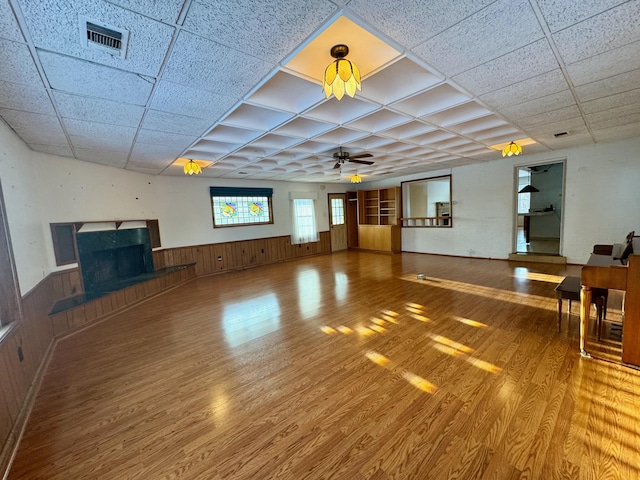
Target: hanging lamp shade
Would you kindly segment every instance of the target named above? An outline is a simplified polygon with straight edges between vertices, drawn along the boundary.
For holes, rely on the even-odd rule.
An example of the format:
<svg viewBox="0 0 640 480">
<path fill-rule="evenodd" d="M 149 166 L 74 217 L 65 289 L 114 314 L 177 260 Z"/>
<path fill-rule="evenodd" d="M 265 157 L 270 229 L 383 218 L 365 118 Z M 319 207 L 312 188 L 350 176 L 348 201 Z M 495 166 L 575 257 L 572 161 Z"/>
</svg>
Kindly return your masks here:
<svg viewBox="0 0 640 480">
<path fill-rule="evenodd" d="M 361 183 L 362 179 L 361 178 L 358 174 L 356 174 L 351 177 L 351 183 L 352 183 L 356 184 Z"/>
<path fill-rule="evenodd" d="M 188 175 L 192 175 L 195 174 L 197 175 L 202 173 L 202 170 L 199 164 L 198 164 L 191 159 L 184 166 L 184 173 Z"/>
<path fill-rule="evenodd" d="M 519 190 L 518 193 L 534 193 L 539 192 L 539 189 L 531 185 L 526 185 L 526 186 Z"/>
<path fill-rule="evenodd" d="M 522 147 L 514 142 L 512 140 L 502 151 L 502 155 L 503 157 L 507 156 L 509 157 L 513 155 L 520 155 L 522 152 Z"/>
<path fill-rule="evenodd" d="M 330 52 L 332 57 L 337 59 L 326 68 L 323 78 L 323 90 L 327 99 L 333 94 L 337 100 L 341 100 L 345 93 L 353 98 L 357 90 L 361 90 L 361 81 L 359 69 L 355 64 L 344 58 L 350 52 L 347 45 L 340 44 L 332 47 Z"/>
</svg>

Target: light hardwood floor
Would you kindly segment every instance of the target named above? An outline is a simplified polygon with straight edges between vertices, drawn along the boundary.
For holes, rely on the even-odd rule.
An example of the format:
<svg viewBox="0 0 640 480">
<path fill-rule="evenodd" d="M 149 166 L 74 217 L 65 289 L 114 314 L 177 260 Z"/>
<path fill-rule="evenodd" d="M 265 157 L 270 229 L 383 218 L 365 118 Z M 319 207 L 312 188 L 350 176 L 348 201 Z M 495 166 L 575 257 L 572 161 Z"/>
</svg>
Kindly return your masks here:
<svg viewBox="0 0 640 480">
<path fill-rule="evenodd" d="M 579 273 L 579 268 L 544 264 L 515 265 L 507 262 L 410 254 L 390 255 L 350 251 L 199 279 L 61 341 L 56 348 L 8 479 L 348 479 L 640 479 L 640 372 L 603 361 L 583 359 L 577 354 L 577 315 L 557 333 L 557 305 L 553 289 L 563 275 Z"/>
</svg>

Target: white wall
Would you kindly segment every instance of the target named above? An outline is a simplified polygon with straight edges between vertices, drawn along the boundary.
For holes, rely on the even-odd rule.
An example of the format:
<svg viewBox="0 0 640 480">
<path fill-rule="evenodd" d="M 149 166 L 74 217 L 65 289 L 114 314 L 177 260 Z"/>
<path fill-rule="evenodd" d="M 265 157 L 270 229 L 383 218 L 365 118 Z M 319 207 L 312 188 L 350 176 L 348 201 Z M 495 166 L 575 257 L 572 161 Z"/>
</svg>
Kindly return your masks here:
<svg viewBox="0 0 640 480">
<path fill-rule="evenodd" d="M 566 171 L 561 253 L 571 263 L 583 263 L 587 261 L 593 245 L 597 243 L 621 243 L 630 230 L 640 230 L 640 138 L 573 148 L 542 154 L 528 155 L 517 157 L 433 172 L 429 175 L 422 174 L 363 184 L 362 189 L 400 185 L 400 181 L 452 173 L 453 228 L 403 228 L 402 233 L 402 247 L 405 251 L 505 259 L 513 250 L 516 187 L 514 170 L 515 166 L 566 160 Z"/>
<path fill-rule="evenodd" d="M 56 267 L 49 223 L 109 220 L 158 219 L 162 244 L 165 248 L 287 235 L 291 234 L 290 205 L 289 192 L 317 192 L 316 215 L 319 231 L 329 230 L 327 193 L 341 193 L 350 188 L 350 184 L 325 184 L 239 180 L 222 180 L 214 178 L 153 176 L 31 151 L 6 125 L 0 122 L 0 171 L 17 269 L 22 293 L 26 293 L 50 272 L 76 266 Z M 274 225 L 213 229 L 209 186 L 260 186 L 274 189 L 273 201 Z"/>
</svg>

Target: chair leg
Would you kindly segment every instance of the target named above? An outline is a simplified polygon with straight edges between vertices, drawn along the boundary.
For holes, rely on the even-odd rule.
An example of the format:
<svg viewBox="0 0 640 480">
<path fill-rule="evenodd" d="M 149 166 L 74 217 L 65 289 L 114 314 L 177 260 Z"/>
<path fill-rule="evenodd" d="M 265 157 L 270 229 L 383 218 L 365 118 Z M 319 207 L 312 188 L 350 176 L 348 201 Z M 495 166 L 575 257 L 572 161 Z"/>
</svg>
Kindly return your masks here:
<svg viewBox="0 0 640 480">
<path fill-rule="evenodd" d="M 558 300 L 558 322 L 557 320 L 558 326 L 558 332 L 561 332 L 561 326 L 562 308 L 562 300 L 560 297 Z"/>
</svg>

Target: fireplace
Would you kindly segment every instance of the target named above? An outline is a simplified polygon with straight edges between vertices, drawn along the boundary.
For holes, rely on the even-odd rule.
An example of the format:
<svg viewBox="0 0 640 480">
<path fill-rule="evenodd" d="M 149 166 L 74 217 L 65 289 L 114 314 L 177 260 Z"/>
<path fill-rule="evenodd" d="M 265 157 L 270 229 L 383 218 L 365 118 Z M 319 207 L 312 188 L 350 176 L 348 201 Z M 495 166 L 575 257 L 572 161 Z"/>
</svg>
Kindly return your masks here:
<svg viewBox="0 0 640 480">
<path fill-rule="evenodd" d="M 146 274 L 154 272 L 148 228 L 138 228 L 136 229 L 114 230 L 78 233 L 77 238 L 79 261 L 85 293 L 102 292 L 110 292 L 146 279 Z"/>
</svg>

